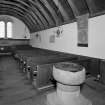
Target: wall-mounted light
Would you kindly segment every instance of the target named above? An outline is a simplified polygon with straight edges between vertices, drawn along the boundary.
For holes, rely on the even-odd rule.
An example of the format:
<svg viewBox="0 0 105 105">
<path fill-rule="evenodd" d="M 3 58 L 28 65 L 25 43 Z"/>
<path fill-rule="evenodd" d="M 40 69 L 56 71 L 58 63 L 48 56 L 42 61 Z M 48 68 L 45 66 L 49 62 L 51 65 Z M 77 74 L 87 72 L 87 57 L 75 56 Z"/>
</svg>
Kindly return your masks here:
<svg viewBox="0 0 105 105">
<path fill-rule="evenodd" d="M 38 42 L 41 42 L 41 35 L 38 33 L 36 33 L 36 39 L 40 41 Z"/>
<path fill-rule="evenodd" d="M 40 37 L 39 36 L 38 32 L 36 35 L 36 38 Z"/>
<path fill-rule="evenodd" d="M 55 30 L 56 35 L 54 35 L 58 38 L 61 37 L 62 33 L 63 33 L 63 29 L 60 25 L 61 22 L 58 20 L 58 23 L 55 25 L 58 26 L 56 32 Z M 58 9 L 57 12 L 59 15 L 60 11 L 60 0 L 58 0 L 56 1 Z"/>
<path fill-rule="evenodd" d="M 60 27 L 59 26 L 55 32 L 56 35 L 54 35 L 58 38 L 59 36 L 60 38 L 63 32 L 63 29 Z"/>
</svg>

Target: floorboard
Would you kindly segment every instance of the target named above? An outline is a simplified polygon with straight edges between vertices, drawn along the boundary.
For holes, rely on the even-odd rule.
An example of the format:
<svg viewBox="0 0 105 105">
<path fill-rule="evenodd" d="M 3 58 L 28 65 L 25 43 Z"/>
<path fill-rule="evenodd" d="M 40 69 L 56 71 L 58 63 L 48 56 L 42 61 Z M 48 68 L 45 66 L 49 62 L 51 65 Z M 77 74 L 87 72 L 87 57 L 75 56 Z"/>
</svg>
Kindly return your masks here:
<svg viewBox="0 0 105 105">
<path fill-rule="evenodd" d="M 0 105 L 35 105 L 41 103 L 39 104 L 43 103 L 43 105 L 44 105 L 44 102 L 42 102 L 46 96 L 41 94 L 39 94 L 39 93 L 31 84 L 29 80 L 27 80 L 27 79 L 19 70 L 18 66 L 16 62 L 12 57 L 7 56 L 5 57 L 1 57 L 0 60 Z M 38 102 L 38 96 L 40 100 Z M 37 102 L 36 100 L 37 98 Z"/>
<path fill-rule="evenodd" d="M 2 56 L 4 57 L 0 57 L 0 105 L 46 105 L 46 94 L 52 91 L 44 91 L 40 92 L 35 89 L 31 84 L 29 80 L 27 80 L 26 76 L 22 73 L 20 72 L 19 67 L 16 61 L 10 56 Z M 86 82 L 83 87 L 81 93 L 86 97 L 92 101 L 93 105 L 105 105 L 105 85 L 102 84 L 96 81 L 95 80 L 94 82 L 95 78 L 90 76 L 86 81 Z"/>
</svg>

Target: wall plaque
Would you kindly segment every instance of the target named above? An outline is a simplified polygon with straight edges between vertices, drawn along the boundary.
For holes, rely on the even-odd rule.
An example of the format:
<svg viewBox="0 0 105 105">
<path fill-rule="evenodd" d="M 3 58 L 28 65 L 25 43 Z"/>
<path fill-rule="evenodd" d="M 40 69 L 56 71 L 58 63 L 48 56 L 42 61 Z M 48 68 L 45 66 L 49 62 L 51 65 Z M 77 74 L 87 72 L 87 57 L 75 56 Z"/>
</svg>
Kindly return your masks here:
<svg viewBox="0 0 105 105">
<path fill-rule="evenodd" d="M 49 41 L 50 43 L 54 43 L 55 41 L 55 35 L 51 35 Z"/>
<path fill-rule="evenodd" d="M 77 17 L 77 21 L 78 35 L 78 46 L 83 47 L 88 47 L 88 22 L 89 14 L 84 14 L 86 15 L 79 16 Z"/>
</svg>

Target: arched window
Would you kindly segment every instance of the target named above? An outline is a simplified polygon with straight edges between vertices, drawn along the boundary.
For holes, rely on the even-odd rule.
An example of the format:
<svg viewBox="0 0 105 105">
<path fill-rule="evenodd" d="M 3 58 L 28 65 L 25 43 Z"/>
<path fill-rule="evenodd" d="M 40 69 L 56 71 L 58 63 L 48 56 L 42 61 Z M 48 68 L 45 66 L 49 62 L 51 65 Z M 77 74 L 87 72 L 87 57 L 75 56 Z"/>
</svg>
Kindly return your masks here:
<svg viewBox="0 0 105 105">
<path fill-rule="evenodd" d="M 12 22 L 7 22 L 7 38 L 12 38 Z"/>
<path fill-rule="evenodd" d="M 12 22 L 8 21 L 10 22 L 0 21 L 0 38 L 12 38 Z"/>
<path fill-rule="evenodd" d="M 5 36 L 5 22 L 4 21 L 0 21 L 0 38 L 4 38 Z"/>
</svg>

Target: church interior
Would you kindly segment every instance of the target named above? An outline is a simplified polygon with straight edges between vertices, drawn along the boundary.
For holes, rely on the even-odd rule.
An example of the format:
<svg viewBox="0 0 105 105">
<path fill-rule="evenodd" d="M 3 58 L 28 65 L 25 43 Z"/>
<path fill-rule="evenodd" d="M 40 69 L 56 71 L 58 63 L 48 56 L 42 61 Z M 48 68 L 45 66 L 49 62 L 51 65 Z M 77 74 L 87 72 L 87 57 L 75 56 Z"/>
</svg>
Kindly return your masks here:
<svg viewBox="0 0 105 105">
<path fill-rule="evenodd" d="M 105 105 L 105 45 L 104 47 L 105 41 L 105 28 L 105 1 L 103 0 L 40 0 L 0 0 L 0 105 Z"/>
</svg>

